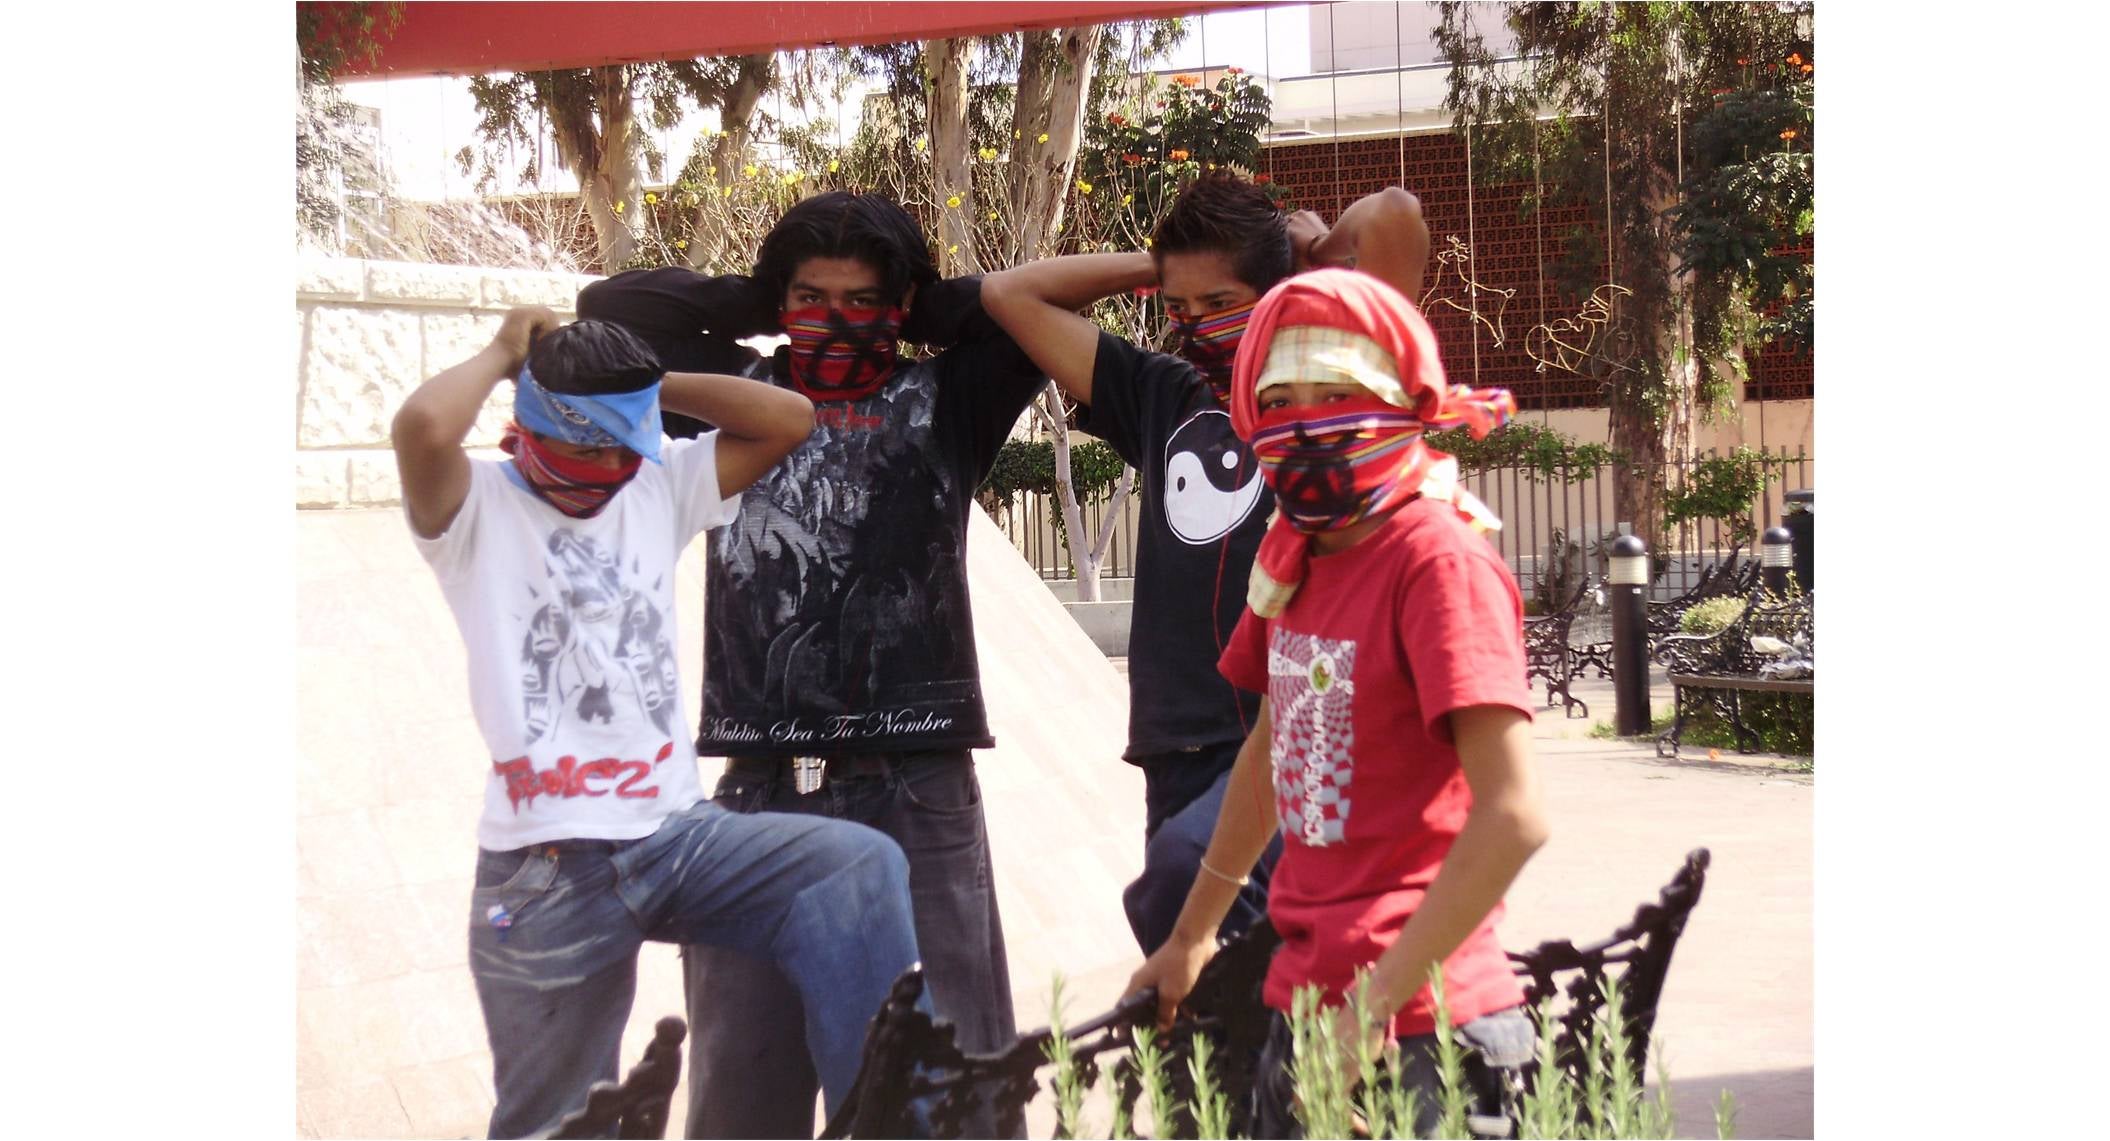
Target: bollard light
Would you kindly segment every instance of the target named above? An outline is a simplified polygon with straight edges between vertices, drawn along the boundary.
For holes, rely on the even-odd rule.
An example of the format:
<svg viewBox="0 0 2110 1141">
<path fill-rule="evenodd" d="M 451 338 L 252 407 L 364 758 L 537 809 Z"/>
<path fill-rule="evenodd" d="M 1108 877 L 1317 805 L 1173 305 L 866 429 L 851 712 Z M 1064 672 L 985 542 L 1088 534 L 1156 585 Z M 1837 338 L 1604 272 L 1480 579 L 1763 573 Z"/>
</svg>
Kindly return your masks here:
<svg viewBox="0 0 2110 1141">
<path fill-rule="evenodd" d="M 1627 534 L 1615 539 L 1609 550 L 1613 646 L 1613 677 L 1615 692 L 1615 730 L 1619 736 L 1641 736 L 1650 728 L 1646 595 L 1649 578 L 1649 557 L 1645 543 L 1637 536 Z"/>
<path fill-rule="evenodd" d="M 1787 528 L 1777 526 L 1767 530 L 1762 537 L 1762 579 L 1767 592 L 1776 595 L 1787 594 L 1793 562 L 1793 535 Z"/>
<path fill-rule="evenodd" d="M 1610 548 L 1610 583 L 1615 586 L 1625 585 L 1646 586 L 1649 577 L 1646 544 L 1637 536 L 1627 534 L 1615 539 Z"/>
</svg>

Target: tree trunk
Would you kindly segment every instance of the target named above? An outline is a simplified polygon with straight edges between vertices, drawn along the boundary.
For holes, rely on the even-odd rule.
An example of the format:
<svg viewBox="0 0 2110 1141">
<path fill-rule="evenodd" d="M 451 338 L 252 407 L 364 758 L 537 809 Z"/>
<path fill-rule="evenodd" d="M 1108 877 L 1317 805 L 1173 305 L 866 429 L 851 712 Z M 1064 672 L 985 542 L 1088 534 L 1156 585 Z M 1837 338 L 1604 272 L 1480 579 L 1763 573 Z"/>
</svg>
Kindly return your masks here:
<svg viewBox="0 0 2110 1141">
<path fill-rule="evenodd" d="M 929 41 L 924 55 L 929 91 L 929 133 L 934 188 L 939 219 L 938 243 L 941 274 L 950 277 L 981 272 L 971 223 L 976 207 L 969 166 L 968 89 L 967 63 L 973 39 L 964 37 Z"/>
<path fill-rule="evenodd" d="M 734 183 L 752 140 L 752 118 L 761 98 L 777 80 L 772 54 L 743 56 L 736 80 L 719 106 L 721 132 L 712 142 L 710 159 L 716 187 L 708 192 L 715 195 Z M 686 260 L 691 268 L 701 268 L 712 257 L 714 242 L 691 239 Z M 708 200 L 697 208 L 694 231 L 699 237 L 708 229 L 707 220 L 717 216 L 713 211 L 717 203 Z"/>
<path fill-rule="evenodd" d="M 1021 58 L 1021 76 L 1014 122 L 1020 137 L 1014 140 L 1012 203 L 1019 262 L 1047 256 L 1060 229 L 1080 143 L 1095 54 L 1103 27 L 1088 26 L 1029 34 Z"/>
<path fill-rule="evenodd" d="M 595 233 L 601 272 L 612 273 L 636 254 L 636 232 L 645 212 L 637 200 L 638 174 L 630 136 L 634 121 L 630 70 L 620 65 L 591 69 L 592 101 L 575 97 L 551 97 L 549 110 L 559 156 L 580 183 L 582 199 Z"/>
<path fill-rule="evenodd" d="M 1064 534 L 1078 581 L 1077 602 L 1099 602 L 1099 558 L 1088 545 L 1070 463 L 1067 409 L 1060 391 L 1051 384 L 1045 388 L 1033 407 L 1036 414 L 1053 438 L 1053 459 L 1058 506 L 1061 512 Z"/>
</svg>

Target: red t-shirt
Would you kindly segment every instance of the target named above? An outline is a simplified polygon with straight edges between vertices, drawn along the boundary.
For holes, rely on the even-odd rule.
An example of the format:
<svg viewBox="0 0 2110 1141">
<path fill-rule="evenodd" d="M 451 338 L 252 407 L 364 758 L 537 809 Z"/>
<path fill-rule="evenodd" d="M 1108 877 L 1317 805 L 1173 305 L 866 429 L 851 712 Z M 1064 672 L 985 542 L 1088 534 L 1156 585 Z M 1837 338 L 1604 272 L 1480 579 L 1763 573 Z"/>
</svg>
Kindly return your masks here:
<svg viewBox="0 0 2110 1141">
<path fill-rule="evenodd" d="M 1416 499 L 1350 549 L 1310 558 L 1306 580 L 1279 616 L 1265 620 L 1247 609 L 1218 665 L 1233 684 L 1267 694 L 1273 721 L 1272 751 L 1276 806 L 1286 845 L 1270 884 L 1268 914 L 1285 941 L 1270 967 L 1264 994 L 1269 1006 L 1288 1011 L 1294 989 L 1316 981 L 1334 998 L 1347 994 L 1358 968 L 1375 962 L 1411 916 L 1463 826 L 1472 802 L 1445 716 L 1460 708 L 1498 704 L 1532 715 L 1522 637 L 1522 604 L 1513 578 L 1488 541 L 1471 530 L 1449 504 Z M 1493 932 L 1503 910 L 1499 904 L 1444 963 L 1446 999 L 1454 1024 L 1519 1004 L 1524 996 Z M 1426 986 L 1394 1018 L 1395 1036 L 1430 1033 L 1435 1026 Z"/>
</svg>

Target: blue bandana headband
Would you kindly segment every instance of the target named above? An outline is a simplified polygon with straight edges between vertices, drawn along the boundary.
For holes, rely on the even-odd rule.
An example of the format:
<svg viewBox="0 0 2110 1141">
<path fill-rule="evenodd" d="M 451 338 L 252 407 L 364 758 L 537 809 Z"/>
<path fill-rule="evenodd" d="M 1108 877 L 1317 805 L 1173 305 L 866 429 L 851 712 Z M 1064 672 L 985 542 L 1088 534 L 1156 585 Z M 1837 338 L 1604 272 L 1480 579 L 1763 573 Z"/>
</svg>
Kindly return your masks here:
<svg viewBox="0 0 2110 1141">
<path fill-rule="evenodd" d="M 551 393 L 535 381 L 530 370 L 523 364 L 516 385 L 514 412 L 516 420 L 523 429 L 569 444 L 585 447 L 624 447 L 656 463 L 660 461 L 661 428 L 658 402 L 659 382 L 633 392 L 593 396 Z"/>
</svg>

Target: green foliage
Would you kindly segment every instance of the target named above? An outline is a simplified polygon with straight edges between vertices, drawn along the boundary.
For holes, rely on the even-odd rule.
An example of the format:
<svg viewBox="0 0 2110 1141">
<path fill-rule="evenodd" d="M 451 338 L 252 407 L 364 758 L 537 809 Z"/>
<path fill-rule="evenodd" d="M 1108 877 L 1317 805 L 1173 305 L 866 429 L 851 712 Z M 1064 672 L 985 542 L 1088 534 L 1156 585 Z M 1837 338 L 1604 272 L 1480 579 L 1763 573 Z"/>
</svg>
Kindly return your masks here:
<svg viewBox="0 0 2110 1141">
<path fill-rule="evenodd" d="M 312 84 L 333 84 L 335 73 L 350 64 L 371 64 L 378 59 L 381 47 L 400 25 L 407 5 L 401 2 L 376 3 L 356 0 L 334 4 L 296 3 L 296 35 L 303 81 Z"/>
<path fill-rule="evenodd" d="M 1582 443 L 1560 431 L 1523 421 L 1514 421 L 1476 441 L 1462 428 L 1429 434 L 1428 445 L 1457 457 L 1462 473 L 1509 467 L 1523 468 L 1527 477 L 1539 482 L 1547 479 L 1584 480 L 1595 476 L 1600 469 L 1621 461 L 1621 453 L 1604 445 Z"/>
<path fill-rule="evenodd" d="M 1056 1069 L 1053 1078 L 1057 1111 L 1057 1137 L 1074 1138 L 1082 1135 L 1082 1111 L 1087 1084 L 1068 1037 L 1059 1030 L 1064 1024 L 1063 978 L 1059 973 L 1054 976 L 1050 1000 L 1051 1013 L 1050 1026 L 1057 1028 L 1046 1047 L 1046 1056 Z"/>
<path fill-rule="evenodd" d="M 1604 1002 L 1582 1047 L 1583 1079 L 1579 1084 L 1559 1066 L 1555 1047 L 1558 1025 L 1547 1006 L 1535 1011 L 1539 1032 L 1534 1089 L 1521 1100 L 1522 1136 L 1536 1138 L 1669 1138 L 1674 1136 L 1668 1074 L 1660 1070 L 1656 1095 L 1647 1095 L 1641 1074 L 1629 1054 L 1629 1033 L 1617 982 L 1607 980 L 1601 993 Z M 1352 1048 L 1336 1040 L 1333 1011 L 1320 1006 L 1317 988 L 1307 986 L 1294 995 L 1291 1022 L 1295 1051 L 1291 1066 L 1297 1101 L 1293 1108 L 1309 1137 L 1415 1138 L 1415 1093 L 1401 1090 L 1391 1078 L 1399 1063 L 1399 1044 L 1387 1041 L 1381 1055 L 1372 1049 L 1367 1036 Z M 1434 1061 L 1437 1080 L 1435 1137 L 1467 1137 L 1468 1087 L 1464 1074 L 1466 1047 L 1453 1030 L 1440 976 L 1431 983 L 1436 1022 Z M 1357 1024 L 1370 1029 L 1367 968 L 1359 979 L 1353 1006 Z M 1724 1090 L 1723 1111 L 1733 1115 L 1733 1101 Z"/>
<path fill-rule="evenodd" d="M 1014 505 L 1020 492 L 1058 498 L 1053 442 L 1043 439 L 1022 440 L 1012 439 L 1002 444 L 989 475 L 977 492 L 1007 507 Z M 1080 507 L 1105 499 L 1117 484 L 1125 465 L 1112 448 L 1099 440 L 1073 442 L 1070 452 L 1071 475 Z"/>
<path fill-rule="evenodd" d="M 1761 494 L 1786 462 L 1785 458 L 1768 456 L 1749 447 L 1739 447 L 1726 456 L 1713 456 L 1697 461 L 1682 484 L 1666 489 L 1663 499 L 1663 522 L 1673 526 L 1690 521 L 1717 519 L 1736 533 L 1749 533 L 1753 528 L 1752 509 Z"/>
<path fill-rule="evenodd" d="M 1809 3 L 1444 3 L 1434 37 L 1450 68 L 1445 103 L 1471 150 L 1474 175 L 1482 185 L 1524 183 L 1523 215 L 1548 207 L 1578 207 L 1590 223 L 1564 234 L 1564 256 L 1548 267 L 1560 289 L 1576 301 L 1607 280 L 1631 290 L 1617 305 L 1617 320 L 1630 323 L 1638 355 L 1606 381 L 1614 439 L 1642 463 L 1682 458 L 1693 422 L 1731 405 L 1746 343 L 1761 335 L 1768 305 L 1783 306 L 1770 320 L 1806 331 L 1810 280 L 1790 263 L 1775 265 L 1747 255 L 1776 248 L 1782 221 L 1806 234 L 1812 215 L 1798 197 L 1807 156 L 1782 163 L 1766 157 L 1800 134 L 1754 151 L 1746 144 L 1766 125 L 1804 105 L 1791 89 L 1809 74 L 1786 62 L 1811 56 L 1812 10 Z M 1619 481 L 1615 507 L 1635 519 L 1662 487 L 1660 470 L 1650 466 L 1648 481 Z M 1743 272 L 1678 274 L 1696 256 L 1749 265 Z M 1746 100 L 1717 113 L 1716 95 L 1749 92 Z M 1485 30 L 1499 25 L 1514 42 L 1489 45 Z M 1681 191 L 1703 200 L 1679 213 Z M 1783 302 L 1782 275 L 1798 292 Z"/>
<path fill-rule="evenodd" d="M 1701 635 L 1713 634 L 1728 628 L 1742 616 L 1748 604 L 1743 598 L 1732 595 L 1707 599 L 1688 608 L 1679 618 L 1679 629 L 1681 633 Z"/>
</svg>

